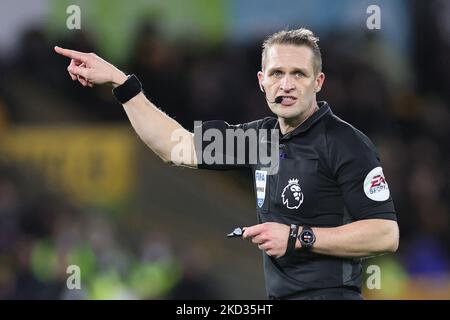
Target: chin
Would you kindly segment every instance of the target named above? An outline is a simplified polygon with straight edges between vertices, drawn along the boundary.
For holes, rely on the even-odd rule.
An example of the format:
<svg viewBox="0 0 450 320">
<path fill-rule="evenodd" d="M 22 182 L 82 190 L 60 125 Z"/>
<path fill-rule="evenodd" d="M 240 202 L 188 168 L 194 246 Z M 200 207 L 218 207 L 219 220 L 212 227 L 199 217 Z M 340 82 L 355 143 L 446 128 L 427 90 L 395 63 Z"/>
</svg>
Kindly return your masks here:
<svg viewBox="0 0 450 320">
<path fill-rule="evenodd" d="M 285 119 L 298 118 L 300 114 L 297 110 L 290 110 L 287 108 L 279 108 L 276 110 L 274 110 L 274 112 L 277 116 Z"/>
</svg>

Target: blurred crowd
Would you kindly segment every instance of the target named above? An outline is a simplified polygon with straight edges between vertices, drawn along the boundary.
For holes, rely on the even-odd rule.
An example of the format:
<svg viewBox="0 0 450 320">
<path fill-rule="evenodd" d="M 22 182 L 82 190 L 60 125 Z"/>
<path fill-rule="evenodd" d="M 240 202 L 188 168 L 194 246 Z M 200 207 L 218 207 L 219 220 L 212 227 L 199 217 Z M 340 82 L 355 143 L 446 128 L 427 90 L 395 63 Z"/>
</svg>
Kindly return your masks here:
<svg viewBox="0 0 450 320">
<path fill-rule="evenodd" d="M 377 146 L 395 203 L 401 232 L 400 248 L 394 259 L 408 276 L 450 276 L 450 213 L 449 181 L 450 109 L 450 65 L 448 57 L 450 38 L 431 17 L 436 12 L 417 3 L 412 19 L 413 44 L 408 53 L 397 52 L 373 32 L 358 33 L 340 32 L 330 33 L 320 39 L 326 81 L 318 99 L 328 101 L 334 113 L 367 134 Z M 193 261 L 194 252 L 177 252 L 163 230 L 138 238 L 127 233 L 127 219 L 112 218 L 103 212 L 87 212 L 58 194 L 52 193 L 31 183 L 34 173 L 10 164 L 0 166 L 0 298 L 220 298 L 220 290 L 212 285 L 214 281 L 205 281 L 210 275 Z M 120 68 L 139 77 L 149 98 L 158 106 L 191 131 L 195 120 L 224 119 L 232 123 L 246 122 L 269 115 L 265 100 L 258 88 L 256 74 L 260 67 L 260 38 L 242 45 L 223 44 L 218 46 L 198 45 L 192 46 L 187 39 L 169 43 L 160 37 L 155 26 L 143 23 L 127 61 L 118 62 Z M 23 34 L 17 55 L 0 63 L 0 136 L 15 124 L 34 124 L 42 122 L 74 122 L 64 114 L 76 113 L 80 122 L 127 122 L 126 115 L 112 98 L 109 87 L 84 88 L 72 82 L 66 72 L 67 60 L 52 53 L 53 44 L 41 28 L 37 27 Z M 77 102 L 77 109 L 72 111 L 70 102 L 57 118 L 33 115 L 40 112 L 17 94 L 46 87 L 63 94 L 66 101 Z M 77 297 L 66 289 L 66 269 L 62 270 L 75 255 L 83 264 L 90 290 L 76 291 Z M 59 40 L 58 45 L 82 51 L 102 53 L 89 34 L 79 31 L 73 37 Z M 31 82 L 33 87 L 17 87 Z"/>
<path fill-rule="evenodd" d="M 160 226 L 155 227 L 148 223 L 142 225 L 146 233 L 133 234 L 137 217 L 131 213 L 125 215 L 115 216 L 103 209 L 82 207 L 72 202 L 68 198 L 46 186 L 43 177 L 29 169 L 6 165 L 0 165 L 0 299 L 189 299 L 206 298 L 217 299 L 223 297 L 208 273 L 207 266 L 207 259 L 201 247 L 192 245 L 181 248 L 173 243 L 177 240 L 168 238 L 169 232 Z M 74 280 L 77 275 L 69 266 L 79 266 L 79 280 Z"/>
</svg>

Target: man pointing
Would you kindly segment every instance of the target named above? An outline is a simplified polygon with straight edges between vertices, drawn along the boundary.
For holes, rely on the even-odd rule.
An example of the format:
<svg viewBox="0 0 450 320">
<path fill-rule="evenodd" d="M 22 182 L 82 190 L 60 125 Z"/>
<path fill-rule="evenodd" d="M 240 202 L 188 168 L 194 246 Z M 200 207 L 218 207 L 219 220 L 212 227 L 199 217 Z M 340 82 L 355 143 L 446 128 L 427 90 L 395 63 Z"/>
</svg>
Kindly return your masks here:
<svg viewBox="0 0 450 320">
<path fill-rule="evenodd" d="M 261 71 L 257 75 L 260 89 L 265 95 L 269 109 L 276 116 L 238 125 L 230 125 L 224 121 L 209 121 L 202 123 L 200 133 L 212 129 L 227 137 L 227 130 L 246 132 L 275 129 L 279 134 L 279 164 L 273 173 L 258 161 L 221 161 L 214 163 L 201 161 L 204 152 L 209 149 L 211 142 L 188 131 L 158 109 L 142 92 L 141 84 L 135 76 L 128 76 L 96 55 L 55 47 L 56 52 L 71 59 L 68 69 L 70 77 L 84 86 L 112 83 L 114 96 L 122 105 L 133 127 L 144 142 L 165 162 L 200 169 L 223 169 L 244 168 L 253 174 L 258 224 L 246 228 L 243 237 L 253 242 L 263 253 L 267 296 L 271 299 L 361 299 L 362 273 L 361 258 L 396 251 L 399 243 L 399 234 L 393 202 L 376 149 L 368 137 L 354 127 L 338 118 L 325 101 L 317 102 L 316 95 L 321 89 L 325 80 L 318 40 L 310 30 L 298 29 L 279 32 L 268 37 L 263 44 Z M 173 149 L 181 144 L 189 156 L 174 158 Z M 224 148 L 223 159 L 236 159 L 236 154 Z M 177 142 L 170 138 L 174 132 L 181 138 Z M 244 150 L 250 153 L 251 145 L 245 144 Z"/>
</svg>

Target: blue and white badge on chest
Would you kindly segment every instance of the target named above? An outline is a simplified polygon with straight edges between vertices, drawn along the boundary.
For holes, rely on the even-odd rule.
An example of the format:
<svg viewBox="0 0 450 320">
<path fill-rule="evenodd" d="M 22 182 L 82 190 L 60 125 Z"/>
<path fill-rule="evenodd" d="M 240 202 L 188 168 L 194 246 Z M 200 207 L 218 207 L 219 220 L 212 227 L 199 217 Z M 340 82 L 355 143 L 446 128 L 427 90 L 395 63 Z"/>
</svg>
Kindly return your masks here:
<svg viewBox="0 0 450 320">
<path fill-rule="evenodd" d="M 255 170 L 255 174 L 256 194 L 257 204 L 260 209 L 263 205 L 265 200 L 266 191 L 267 187 L 267 171 L 261 170 Z"/>
</svg>

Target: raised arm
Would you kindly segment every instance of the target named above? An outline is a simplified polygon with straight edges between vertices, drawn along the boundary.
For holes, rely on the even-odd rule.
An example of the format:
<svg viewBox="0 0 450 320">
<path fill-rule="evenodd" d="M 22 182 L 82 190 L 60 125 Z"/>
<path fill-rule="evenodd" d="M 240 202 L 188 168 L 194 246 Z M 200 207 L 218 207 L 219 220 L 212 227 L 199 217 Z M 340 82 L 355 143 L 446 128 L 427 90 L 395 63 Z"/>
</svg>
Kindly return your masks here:
<svg viewBox="0 0 450 320">
<path fill-rule="evenodd" d="M 197 162 L 195 151 L 193 134 L 183 128 L 181 125 L 161 111 L 141 93 L 122 105 L 133 127 L 139 136 L 164 162 L 196 168 Z M 109 83 L 116 87 L 122 84 L 127 80 L 127 76 L 120 70 L 108 62 L 93 53 L 85 53 L 58 47 L 55 47 L 55 52 L 71 59 L 71 61 L 67 69 L 72 80 L 79 81 L 82 85 L 91 87 L 102 84 Z"/>
</svg>

